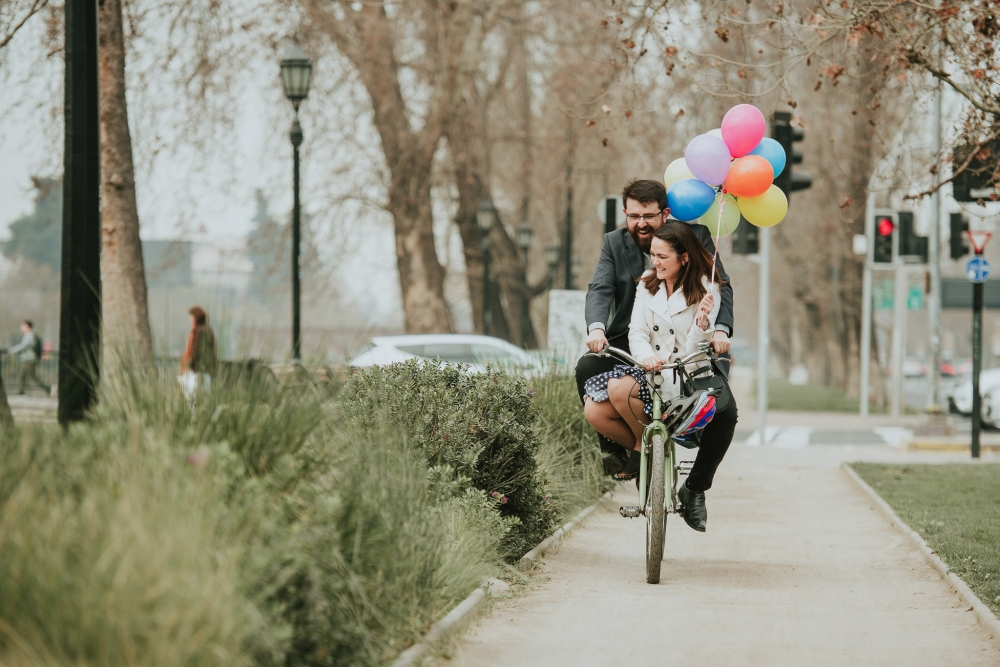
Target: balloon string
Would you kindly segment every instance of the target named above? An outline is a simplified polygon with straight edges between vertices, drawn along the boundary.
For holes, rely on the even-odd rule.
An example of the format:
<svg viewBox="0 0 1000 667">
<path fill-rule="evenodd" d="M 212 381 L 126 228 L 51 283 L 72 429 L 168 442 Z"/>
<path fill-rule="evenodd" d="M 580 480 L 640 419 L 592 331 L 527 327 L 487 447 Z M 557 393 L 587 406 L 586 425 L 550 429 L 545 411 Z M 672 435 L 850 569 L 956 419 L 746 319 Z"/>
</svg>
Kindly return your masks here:
<svg viewBox="0 0 1000 667">
<path fill-rule="evenodd" d="M 719 214 L 717 224 L 717 233 L 714 242 L 714 249 L 710 284 L 714 283 L 718 253 L 718 241 L 721 236 L 722 220 L 725 200 L 723 195 L 720 199 Z M 727 227 L 727 235 L 728 233 L 728 225 Z"/>
</svg>

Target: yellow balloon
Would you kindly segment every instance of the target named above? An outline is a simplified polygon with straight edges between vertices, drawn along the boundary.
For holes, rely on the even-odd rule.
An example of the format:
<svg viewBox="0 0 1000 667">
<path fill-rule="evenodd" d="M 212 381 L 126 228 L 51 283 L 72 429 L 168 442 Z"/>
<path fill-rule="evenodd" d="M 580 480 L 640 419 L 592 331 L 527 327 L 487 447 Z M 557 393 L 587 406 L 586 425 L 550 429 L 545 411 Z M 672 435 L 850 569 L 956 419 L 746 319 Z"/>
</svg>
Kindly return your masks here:
<svg viewBox="0 0 1000 667">
<path fill-rule="evenodd" d="M 715 201 L 711 207 L 698 221 L 709 229 L 712 236 L 721 238 L 730 234 L 738 227 L 741 217 L 736 198 L 729 194 L 721 194 L 716 195 Z M 722 211 L 721 224 L 720 223 L 720 206 Z"/>
<path fill-rule="evenodd" d="M 697 179 L 688 167 L 684 158 L 678 158 L 670 163 L 666 169 L 664 175 L 664 184 L 667 190 L 675 183 L 681 180 L 690 179 Z"/>
<path fill-rule="evenodd" d="M 781 222 L 787 214 L 788 206 L 787 199 L 782 191 L 775 185 L 771 185 L 765 193 L 757 197 L 748 198 L 743 196 L 737 200 L 740 211 L 747 221 L 759 227 L 771 227 Z"/>
</svg>

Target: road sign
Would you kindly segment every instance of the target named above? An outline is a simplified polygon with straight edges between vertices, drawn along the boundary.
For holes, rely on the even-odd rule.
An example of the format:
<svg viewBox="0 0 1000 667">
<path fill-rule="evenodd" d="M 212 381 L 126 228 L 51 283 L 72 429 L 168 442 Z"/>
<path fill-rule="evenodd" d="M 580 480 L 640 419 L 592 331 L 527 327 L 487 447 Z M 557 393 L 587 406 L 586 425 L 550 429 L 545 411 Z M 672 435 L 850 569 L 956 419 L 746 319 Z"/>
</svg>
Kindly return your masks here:
<svg viewBox="0 0 1000 667">
<path fill-rule="evenodd" d="M 620 195 L 610 194 L 599 200 L 597 208 L 597 214 L 599 221 L 605 224 L 605 233 L 612 231 L 617 228 L 625 225 L 625 216 L 622 199 Z"/>
<path fill-rule="evenodd" d="M 924 291 L 922 287 L 918 286 L 910 286 L 907 299 L 907 310 L 912 311 L 922 310 L 924 307 Z"/>
<path fill-rule="evenodd" d="M 965 274 L 969 281 L 976 284 L 985 283 L 989 277 L 990 273 L 990 266 L 987 260 L 980 256 L 976 256 L 968 261 L 966 265 Z"/>
<path fill-rule="evenodd" d="M 974 231 L 970 230 L 965 233 L 967 233 L 971 242 L 974 254 L 981 255 L 986 245 L 992 235 L 990 232 L 984 231 Z"/>
</svg>

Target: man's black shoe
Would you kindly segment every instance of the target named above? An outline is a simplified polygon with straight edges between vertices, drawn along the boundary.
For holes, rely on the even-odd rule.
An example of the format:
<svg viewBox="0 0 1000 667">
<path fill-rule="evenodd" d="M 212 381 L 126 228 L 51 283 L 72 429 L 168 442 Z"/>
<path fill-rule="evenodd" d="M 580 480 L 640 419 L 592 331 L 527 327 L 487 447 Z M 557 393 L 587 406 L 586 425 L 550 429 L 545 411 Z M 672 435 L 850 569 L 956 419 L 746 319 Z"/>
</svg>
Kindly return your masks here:
<svg viewBox="0 0 1000 667">
<path fill-rule="evenodd" d="M 624 469 L 628 461 L 628 457 L 624 449 L 619 448 L 619 451 L 608 451 L 602 453 L 604 474 L 611 476 L 618 474 Z"/>
<path fill-rule="evenodd" d="M 706 532 L 707 514 L 704 492 L 692 491 L 688 489 L 685 481 L 678 491 L 678 496 L 683 506 L 683 516 L 686 523 L 693 529 L 700 532 Z"/>
</svg>

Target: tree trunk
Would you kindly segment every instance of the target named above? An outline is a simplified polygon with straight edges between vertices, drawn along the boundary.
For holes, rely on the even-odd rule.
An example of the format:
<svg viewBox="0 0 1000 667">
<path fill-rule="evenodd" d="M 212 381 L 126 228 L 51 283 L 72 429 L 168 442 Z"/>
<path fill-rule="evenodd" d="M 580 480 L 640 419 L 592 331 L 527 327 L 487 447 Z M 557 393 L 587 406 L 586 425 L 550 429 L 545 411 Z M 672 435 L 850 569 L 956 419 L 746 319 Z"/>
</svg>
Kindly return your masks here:
<svg viewBox="0 0 1000 667">
<path fill-rule="evenodd" d="M 394 222 L 396 255 L 404 310 L 406 331 L 412 333 L 448 332 L 453 330 L 451 315 L 444 298 L 444 283 L 445 273 L 436 253 L 433 228 L 430 187 L 430 159 L 426 167 L 409 170 L 393 165 L 393 177 L 389 192 L 389 203 Z"/>
<path fill-rule="evenodd" d="M 14 420 L 8 401 L 2 376 L 0 374 L 0 433 L 14 426 Z"/>
<path fill-rule="evenodd" d="M 121 0 L 104 0 L 99 11 L 100 104 L 102 191 L 102 284 L 103 356 L 105 367 L 113 373 L 117 358 L 127 351 L 141 362 L 152 362 L 152 339 L 148 316 L 147 297 L 136 200 L 133 157 L 127 111 L 125 80 L 125 51 Z"/>
</svg>

